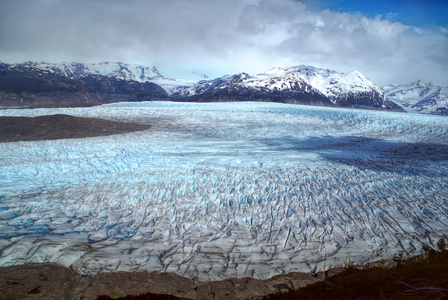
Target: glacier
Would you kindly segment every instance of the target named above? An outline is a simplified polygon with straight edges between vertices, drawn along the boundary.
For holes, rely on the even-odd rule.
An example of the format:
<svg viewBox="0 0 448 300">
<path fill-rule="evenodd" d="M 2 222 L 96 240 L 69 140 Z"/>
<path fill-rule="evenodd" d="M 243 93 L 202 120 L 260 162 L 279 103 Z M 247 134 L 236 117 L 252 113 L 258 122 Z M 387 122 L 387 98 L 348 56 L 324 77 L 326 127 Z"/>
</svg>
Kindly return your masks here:
<svg viewBox="0 0 448 300">
<path fill-rule="evenodd" d="M 261 279 L 292 271 L 315 272 L 350 263 L 360 264 L 394 256 L 419 254 L 423 245 L 433 245 L 448 232 L 448 121 L 446 117 L 388 112 L 304 106 L 274 103 L 199 103 L 141 102 L 137 103 L 119 103 L 84 108 L 0 109 L 0 116 L 36 116 L 62 113 L 82 117 L 92 117 L 151 125 L 149 130 L 105 137 L 26 142 L 0 143 L 0 267 L 31 262 L 53 262 L 70 267 L 83 274 L 111 271 L 160 271 L 173 272 L 198 281 L 250 276 Z"/>
</svg>

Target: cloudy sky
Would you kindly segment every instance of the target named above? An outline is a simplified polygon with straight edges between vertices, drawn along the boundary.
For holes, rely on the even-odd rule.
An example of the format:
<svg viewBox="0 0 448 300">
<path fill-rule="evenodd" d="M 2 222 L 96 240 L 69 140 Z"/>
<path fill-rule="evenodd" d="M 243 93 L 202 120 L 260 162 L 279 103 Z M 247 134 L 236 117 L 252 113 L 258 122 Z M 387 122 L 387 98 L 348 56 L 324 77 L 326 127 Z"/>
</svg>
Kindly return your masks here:
<svg viewBox="0 0 448 300">
<path fill-rule="evenodd" d="M 448 0 L 377 0 L 373 1 L 313 0 L 95 0 L 0 0 L 0 61 L 10 63 L 27 61 L 66 62 L 88 62 L 117 61 L 154 65 L 163 70 L 190 70 L 214 77 L 246 71 L 250 74 L 262 72 L 275 66 L 291 66 L 304 64 L 347 72 L 357 69 L 379 85 L 391 83 L 403 83 L 420 79 L 427 81 L 448 82 Z"/>
</svg>

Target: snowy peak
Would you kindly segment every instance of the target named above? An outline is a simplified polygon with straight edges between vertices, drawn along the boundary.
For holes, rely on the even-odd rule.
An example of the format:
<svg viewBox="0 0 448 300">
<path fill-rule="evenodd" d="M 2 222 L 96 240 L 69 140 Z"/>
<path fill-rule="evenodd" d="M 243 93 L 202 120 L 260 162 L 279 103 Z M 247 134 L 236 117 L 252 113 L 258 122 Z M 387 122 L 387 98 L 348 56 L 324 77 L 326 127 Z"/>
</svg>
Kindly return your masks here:
<svg viewBox="0 0 448 300">
<path fill-rule="evenodd" d="M 369 86 L 375 86 L 373 82 L 372 82 L 365 76 L 361 73 L 358 71 L 356 70 L 344 75 L 344 77 L 353 82 L 362 83 Z"/>
<path fill-rule="evenodd" d="M 344 93 L 375 92 L 382 95 L 383 91 L 359 71 L 354 71 L 346 74 L 320 68 L 316 68 L 309 66 L 302 65 L 288 68 L 273 68 L 264 73 L 254 76 L 260 79 L 269 77 L 272 78 L 278 78 L 280 77 L 289 80 L 300 80 L 305 82 L 321 92 L 321 93 L 330 98 L 330 100 L 335 101 L 337 97 Z"/>
<path fill-rule="evenodd" d="M 383 90 L 372 82 L 364 75 L 356 70 L 346 74 L 333 71 L 305 66 L 299 66 L 289 70 L 289 76 L 301 79 L 308 83 L 330 99 L 335 104 L 339 106 L 383 109 L 402 110 L 395 104 L 388 100 Z"/>
<path fill-rule="evenodd" d="M 250 79 L 250 76 L 246 73 L 240 73 L 240 74 L 232 76 L 231 77 L 230 83 L 233 84 L 241 83 L 245 81 Z"/>
<path fill-rule="evenodd" d="M 378 87 L 359 71 L 354 71 L 347 74 L 337 72 L 326 69 L 316 68 L 303 65 L 289 68 L 275 68 L 265 73 L 274 76 L 284 77 L 292 79 L 300 79 L 308 83 L 328 97 L 332 98 L 333 96 L 341 94 L 341 92 L 369 91 L 374 90 L 381 93 L 381 89 Z"/>
<path fill-rule="evenodd" d="M 412 83 L 410 84 L 416 86 L 421 87 L 426 87 L 426 84 L 424 82 L 419 79 L 420 80 L 418 80 L 414 83 Z"/>
<path fill-rule="evenodd" d="M 319 76 L 327 76 L 331 74 L 337 74 L 337 72 L 326 69 L 317 68 L 309 66 L 303 65 L 291 67 L 286 68 L 276 67 L 271 69 L 264 73 L 257 75 L 260 76 L 264 75 L 271 76 L 280 77 L 289 76 L 293 76 L 296 74 L 301 74 L 302 78 L 309 78 L 307 79 L 315 78 Z"/>
<path fill-rule="evenodd" d="M 415 82 L 403 85 L 387 85 L 384 89 L 388 97 L 399 104 L 407 110 L 410 111 L 428 114 L 441 115 L 448 115 L 448 85 L 444 84 L 429 83 L 425 83 L 420 80 Z"/>
</svg>

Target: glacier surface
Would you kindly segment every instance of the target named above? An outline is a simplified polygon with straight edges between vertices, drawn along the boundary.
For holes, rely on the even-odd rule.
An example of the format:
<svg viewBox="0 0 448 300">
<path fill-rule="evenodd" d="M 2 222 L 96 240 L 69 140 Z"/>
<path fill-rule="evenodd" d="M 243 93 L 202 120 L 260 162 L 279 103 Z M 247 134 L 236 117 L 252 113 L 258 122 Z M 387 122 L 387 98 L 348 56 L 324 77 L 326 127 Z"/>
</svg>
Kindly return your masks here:
<svg viewBox="0 0 448 300">
<path fill-rule="evenodd" d="M 294 271 L 314 272 L 350 262 L 363 263 L 400 254 L 408 255 L 419 254 L 423 244 L 432 245 L 448 231 L 448 119 L 444 117 L 399 113 L 300 106 L 271 103 L 193 103 L 143 102 L 114 104 L 85 108 L 0 110 L 2 116 L 35 116 L 62 113 L 77 116 L 150 124 L 150 130 L 114 136 L 47 141 L 0 143 L 0 266 L 37 262 L 53 262 L 68 266 L 84 274 L 108 271 L 170 271 L 199 281 L 248 276 L 264 279 L 276 274 Z"/>
</svg>

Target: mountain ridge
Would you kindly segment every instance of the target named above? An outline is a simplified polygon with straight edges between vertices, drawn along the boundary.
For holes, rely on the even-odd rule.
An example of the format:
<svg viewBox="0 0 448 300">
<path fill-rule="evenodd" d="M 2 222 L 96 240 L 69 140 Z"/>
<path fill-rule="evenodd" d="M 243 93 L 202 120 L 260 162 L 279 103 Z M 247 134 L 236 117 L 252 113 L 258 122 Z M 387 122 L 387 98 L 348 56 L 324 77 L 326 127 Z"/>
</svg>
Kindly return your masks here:
<svg viewBox="0 0 448 300">
<path fill-rule="evenodd" d="M 384 89 L 388 97 L 400 105 L 405 109 L 411 112 L 416 112 L 425 114 L 440 115 L 448 116 L 448 84 L 434 83 L 425 83 L 418 79 L 417 81 L 406 84 L 399 85 L 395 84 L 385 86 Z"/>
<path fill-rule="evenodd" d="M 192 72 L 188 73 L 187 78 L 176 78 L 180 76 L 173 74 L 170 75 L 162 74 L 156 66 L 149 66 L 141 64 L 132 64 L 120 62 L 107 62 L 91 63 L 67 62 L 58 63 L 36 62 L 29 61 L 27 62 L 14 64 L 20 67 L 45 70 L 71 79 L 80 79 L 92 75 L 98 75 L 113 78 L 120 80 L 135 81 L 142 83 L 150 81 L 161 86 L 169 93 L 171 89 L 179 85 L 192 84 L 202 79 L 207 78 L 207 76 Z"/>
<path fill-rule="evenodd" d="M 251 77 L 246 73 L 242 73 L 230 76 L 225 76 L 213 80 L 201 81 L 190 87 L 179 87 L 174 89 L 170 97 L 182 101 L 209 102 L 236 101 L 263 101 L 299 104 L 304 104 L 326 106 L 333 106 L 331 102 L 322 94 L 308 84 L 301 81 L 294 80 L 283 83 L 283 88 L 270 88 L 268 85 L 262 86 L 255 84 L 251 85 Z"/>
<path fill-rule="evenodd" d="M 346 74 L 335 71 L 303 65 L 285 68 L 275 67 L 265 72 L 254 75 L 243 73 L 232 75 L 227 75 L 214 79 L 196 81 L 191 78 L 204 78 L 207 76 L 195 74 L 189 79 L 181 80 L 170 78 L 154 66 L 150 67 L 142 65 L 117 62 L 106 62 L 87 64 L 74 62 L 69 63 L 25 62 L 11 65 L 3 64 L 9 68 L 17 68 L 37 73 L 37 77 L 48 77 L 52 75 L 58 76 L 66 87 L 70 87 L 77 80 L 83 88 L 73 88 L 77 91 L 69 95 L 78 97 L 82 103 L 92 102 L 93 94 L 101 99 L 106 93 L 108 98 L 115 98 L 110 100 L 93 100 L 95 104 L 120 101 L 120 94 L 126 95 L 122 101 L 129 101 L 133 99 L 139 101 L 151 100 L 155 97 L 143 97 L 141 92 L 129 87 L 141 87 L 150 83 L 159 85 L 166 91 L 166 95 L 159 90 L 157 96 L 163 100 L 209 102 L 236 101 L 251 101 L 274 102 L 324 106 L 400 111 L 405 111 L 402 106 L 398 105 L 389 99 L 381 88 L 376 85 L 360 72 L 356 70 Z M 91 87 L 95 86 L 89 96 L 85 94 L 86 86 Z M 0 90 L 3 99 L 11 99 L 11 95 L 5 95 L 4 91 Z M 48 95 L 44 103 L 51 102 L 52 93 Z M 66 79 L 75 80 L 71 83 L 67 83 Z M 131 91 L 135 91 L 135 95 L 130 95 Z M 67 102 L 76 102 L 75 98 Z M 118 97 L 110 97 L 113 93 Z M 14 98 L 21 99 L 17 94 Z M 120 93 L 113 92 L 120 89 Z M 20 100 L 17 106 L 24 101 Z"/>
<path fill-rule="evenodd" d="M 50 71 L 16 65 L 0 64 L 0 105 L 7 107 L 53 106 L 66 106 L 95 105 L 114 102 L 129 101 L 138 101 L 159 100 L 168 99 L 167 93 L 157 84 L 150 82 L 143 82 L 129 81 L 98 75 L 90 75 L 77 79 L 72 79 L 65 76 L 56 74 Z"/>
<path fill-rule="evenodd" d="M 215 101 L 220 101 L 224 98 L 232 98 L 236 100 L 250 92 L 259 98 L 268 99 L 278 95 L 279 99 L 274 97 L 274 102 L 296 103 L 301 104 L 359 108 L 392 110 L 397 111 L 404 111 L 401 107 L 389 100 L 382 89 L 377 86 L 361 73 L 356 71 L 346 74 L 333 71 L 301 65 L 296 67 L 284 68 L 277 67 L 260 74 L 250 76 L 246 73 L 242 73 L 231 76 L 227 75 L 213 80 L 201 81 L 191 86 L 178 87 L 172 90 L 171 97 L 179 100 L 204 102 Z M 250 102 L 252 98 L 247 98 Z"/>
</svg>

